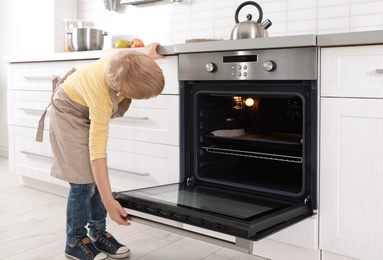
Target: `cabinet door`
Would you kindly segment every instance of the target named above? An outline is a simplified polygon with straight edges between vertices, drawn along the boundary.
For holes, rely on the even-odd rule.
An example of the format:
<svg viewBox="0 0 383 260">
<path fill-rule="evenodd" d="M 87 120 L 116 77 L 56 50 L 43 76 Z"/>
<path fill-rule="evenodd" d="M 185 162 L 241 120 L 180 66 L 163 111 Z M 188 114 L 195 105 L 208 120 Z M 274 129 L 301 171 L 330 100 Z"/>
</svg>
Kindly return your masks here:
<svg viewBox="0 0 383 260">
<path fill-rule="evenodd" d="M 9 84 L 7 88 L 12 89 L 34 91 L 45 91 L 52 92 L 52 81 L 53 77 L 58 76 L 62 77 L 72 68 L 80 68 L 90 63 L 95 60 L 79 60 L 75 61 L 38 62 L 30 63 L 14 63 L 9 66 L 8 75 Z"/>
<path fill-rule="evenodd" d="M 340 255 L 336 254 L 325 251 L 322 250 L 321 256 L 321 260 L 359 260 L 355 258 L 346 257 L 348 256 Z"/>
<path fill-rule="evenodd" d="M 165 78 L 165 86 L 163 91 L 162 94 L 179 94 L 178 73 L 177 75 L 178 60 L 178 56 L 168 56 L 164 59 L 157 59 L 156 61 L 159 66 L 162 70 Z"/>
<path fill-rule="evenodd" d="M 358 259 L 369 260 L 383 259 L 383 198 L 382 194 L 383 176 L 383 100 L 375 99 L 322 98 L 321 105 L 320 163 L 320 207 L 319 211 L 320 225 L 320 249 Z"/>
<path fill-rule="evenodd" d="M 28 127 L 37 128 L 40 119 L 46 107 L 49 105 L 51 96 L 52 96 L 51 92 L 35 91 L 25 91 L 13 90 L 8 92 L 8 123 L 11 125 L 25 126 Z M 45 129 L 49 129 L 49 116 L 47 116 L 45 123 Z"/>
<path fill-rule="evenodd" d="M 332 48 L 321 48 L 321 96 L 352 97 L 383 97 L 383 88 L 382 84 L 383 78 L 383 45 L 379 45 L 375 46 L 340 47 Z"/>
<path fill-rule="evenodd" d="M 179 145 L 179 95 L 160 95 L 156 97 L 148 100 L 133 100 L 128 110 L 123 117 L 110 120 L 109 137 L 114 138 L 118 138 L 128 140 L 163 144 L 170 145 Z"/>
<path fill-rule="evenodd" d="M 178 146 L 158 144 L 146 142 L 140 142 L 115 138 L 110 138 L 108 144 L 108 163 L 111 186 L 113 191 L 120 191 L 155 186 L 179 182 L 179 154 L 180 154 Z"/>
</svg>

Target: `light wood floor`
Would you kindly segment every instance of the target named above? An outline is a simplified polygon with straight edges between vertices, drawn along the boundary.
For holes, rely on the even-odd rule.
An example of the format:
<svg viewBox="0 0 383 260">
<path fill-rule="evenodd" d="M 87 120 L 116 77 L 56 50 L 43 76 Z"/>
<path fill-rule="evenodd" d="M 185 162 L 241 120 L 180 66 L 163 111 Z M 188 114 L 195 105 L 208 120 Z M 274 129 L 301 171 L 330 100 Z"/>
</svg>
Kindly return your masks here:
<svg viewBox="0 0 383 260">
<path fill-rule="evenodd" d="M 65 240 L 65 217 L 66 199 L 62 197 L 28 187 L 19 184 L 18 178 L 15 174 L 11 174 L 8 169 L 8 159 L 0 156 L 0 259 L 22 260 L 43 259 L 49 260 L 66 259 L 64 254 Z M 223 260 L 229 259 L 236 260 L 259 260 L 264 259 L 255 256 L 242 253 L 161 230 L 135 223 L 128 227 L 119 226 L 109 219 L 108 224 L 108 229 L 120 242 L 126 244 L 133 252 L 128 259 L 151 260 Z"/>
</svg>

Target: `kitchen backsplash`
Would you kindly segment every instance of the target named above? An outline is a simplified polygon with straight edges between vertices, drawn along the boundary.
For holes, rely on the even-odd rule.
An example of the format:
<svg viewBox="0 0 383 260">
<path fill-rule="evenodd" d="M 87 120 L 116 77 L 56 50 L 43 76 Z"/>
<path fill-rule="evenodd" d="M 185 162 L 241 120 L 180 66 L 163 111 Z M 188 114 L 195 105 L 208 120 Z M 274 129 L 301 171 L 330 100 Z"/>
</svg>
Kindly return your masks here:
<svg viewBox="0 0 383 260">
<path fill-rule="evenodd" d="M 172 3 L 168 0 L 138 5 L 118 5 L 117 12 L 105 10 L 103 0 L 78 0 L 78 17 L 93 22 L 93 27 L 105 30 L 109 33 L 106 43 L 105 48 L 110 48 L 113 35 L 124 35 L 139 36 L 146 44 L 155 41 L 164 45 L 184 42 L 187 39 L 202 38 L 229 39 L 231 30 L 235 26 L 234 15 L 237 7 L 246 0 L 184 0 L 180 3 Z M 257 0 L 263 10 L 263 19 L 270 19 L 273 24 L 268 30 L 270 37 L 275 36 L 306 34 L 323 34 L 345 32 L 379 30 L 383 30 L 383 1 L 379 0 Z M 251 13 L 257 16 L 257 11 L 253 5 L 242 8 L 240 21 L 244 20 L 244 14 Z M 258 17 L 253 17 L 254 21 Z"/>
</svg>

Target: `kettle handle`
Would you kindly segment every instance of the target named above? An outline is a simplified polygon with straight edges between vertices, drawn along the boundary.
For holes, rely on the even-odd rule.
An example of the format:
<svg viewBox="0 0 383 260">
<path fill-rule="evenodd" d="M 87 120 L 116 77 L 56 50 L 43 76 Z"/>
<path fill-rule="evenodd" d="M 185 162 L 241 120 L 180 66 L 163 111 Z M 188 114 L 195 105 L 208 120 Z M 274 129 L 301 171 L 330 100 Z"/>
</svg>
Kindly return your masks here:
<svg viewBox="0 0 383 260">
<path fill-rule="evenodd" d="M 239 23 L 238 16 L 239 13 L 242 8 L 243 7 L 247 5 L 253 5 L 258 9 L 259 13 L 259 17 L 257 21 L 257 23 L 261 23 L 261 22 L 263 18 L 263 12 L 260 6 L 260 5 L 255 2 L 251 1 L 247 1 L 238 6 L 238 7 L 235 13 L 235 21 L 237 24 Z"/>
</svg>

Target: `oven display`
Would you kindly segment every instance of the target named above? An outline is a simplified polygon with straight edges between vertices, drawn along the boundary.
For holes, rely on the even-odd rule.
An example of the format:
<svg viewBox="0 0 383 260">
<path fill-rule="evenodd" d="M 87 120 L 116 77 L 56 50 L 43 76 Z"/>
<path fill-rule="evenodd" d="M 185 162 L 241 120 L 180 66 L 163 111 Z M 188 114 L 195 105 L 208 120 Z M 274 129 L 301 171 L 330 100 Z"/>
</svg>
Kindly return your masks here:
<svg viewBox="0 0 383 260">
<path fill-rule="evenodd" d="M 238 55 L 236 56 L 223 56 L 223 63 L 241 62 L 257 62 L 258 60 L 258 55 Z"/>
</svg>

